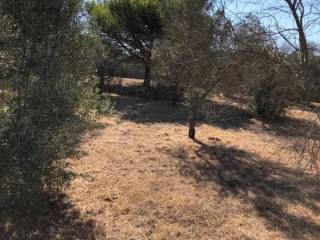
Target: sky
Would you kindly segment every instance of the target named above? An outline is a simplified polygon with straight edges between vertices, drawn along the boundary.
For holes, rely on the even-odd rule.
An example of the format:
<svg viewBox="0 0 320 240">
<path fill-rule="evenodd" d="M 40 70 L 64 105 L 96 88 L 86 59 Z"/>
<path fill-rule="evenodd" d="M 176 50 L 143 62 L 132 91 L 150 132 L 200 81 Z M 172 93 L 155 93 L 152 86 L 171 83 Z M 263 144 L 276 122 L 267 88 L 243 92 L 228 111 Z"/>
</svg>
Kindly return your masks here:
<svg viewBox="0 0 320 240">
<path fill-rule="evenodd" d="M 226 14 L 230 17 L 234 19 L 235 21 L 239 20 L 239 16 L 242 16 L 252 12 L 259 16 L 263 24 L 269 27 L 274 30 L 276 29 L 276 21 L 278 22 L 281 29 L 291 29 L 295 28 L 294 18 L 289 14 L 285 12 L 289 9 L 284 0 L 259 0 L 261 1 L 253 0 L 234 0 L 232 1 L 227 1 L 226 8 Z M 320 18 L 317 24 L 312 24 L 313 27 L 308 28 L 306 32 L 307 37 L 308 41 L 320 44 Z M 315 8 L 308 5 L 312 0 L 304 0 L 305 4 L 305 11 L 308 12 L 311 10 L 315 11 Z M 310 13 L 305 20 L 306 23 L 312 20 L 316 19 L 316 15 Z M 293 36 L 296 36 L 296 32 L 292 31 L 287 34 L 293 42 L 295 41 Z M 320 8 L 320 0 L 319 2 L 319 10 Z M 320 16 L 318 14 L 318 19 Z"/>
<path fill-rule="evenodd" d="M 284 0 L 219 0 L 225 2 L 226 8 L 226 14 L 235 21 L 239 21 L 240 18 L 249 13 L 253 13 L 260 16 L 262 23 L 272 29 L 275 29 L 275 20 L 277 21 L 282 29 L 291 29 L 296 28 L 294 20 L 291 15 L 271 8 L 279 7 L 283 10 L 288 10 L 288 6 L 286 4 Z M 320 46 L 320 14 L 319 17 L 319 21 L 306 31 L 306 35 L 309 42 L 312 42 Z M 296 36 L 297 36 L 296 32 L 292 31 L 287 34 L 291 41 L 296 44 L 298 43 Z M 312 0 L 304 0 L 306 7 L 306 12 L 310 11 L 310 7 L 308 7 L 308 3 L 311 3 Z M 312 13 L 307 19 L 306 17 L 306 22 L 316 18 Z M 278 42 L 283 45 L 283 42 L 279 36 Z M 265 15 L 266 12 L 272 13 L 269 15 Z M 320 11 L 320 0 L 318 8 Z M 83 0 L 87 2 L 90 0 Z"/>
</svg>

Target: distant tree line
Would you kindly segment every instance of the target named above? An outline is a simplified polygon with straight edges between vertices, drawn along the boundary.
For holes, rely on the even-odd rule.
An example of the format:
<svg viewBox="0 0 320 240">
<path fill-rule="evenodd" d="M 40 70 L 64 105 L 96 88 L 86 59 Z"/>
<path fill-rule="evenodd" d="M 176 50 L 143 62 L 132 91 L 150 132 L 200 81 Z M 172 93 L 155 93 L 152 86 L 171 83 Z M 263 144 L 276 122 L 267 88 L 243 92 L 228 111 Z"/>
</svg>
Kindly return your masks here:
<svg viewBox="0 0 320 240">
<path fill-rule="evenodd" d="M 194 128 L 196 116 L 196 109 L 200 110 L 204 99 L 218 91 L 227 94 L 236 94 L 244 96 L 257 115 L 269 121 L 277 120 L 282 116 L 286 107 L 293 103 L 314 100 L 319 100 L 320 93 L 319 78 L 319 57 L 312 46 L 308 41 L 305 31 L 311 25 L 317 24 L 316 20 L 305 23 L 303 18 L 306 14 L 307 1 L 280 0 L 282 10 L 287 12 L 295 21 L 296 29 L 293 33 L 297 35 L 298 45 L 286 34 L 290 29 L 271 28 L 262 24 L 259 16 L 252 13 L 244 16 L 238 16 L 237 21 L 230 19 L 225 12 L 226 5 L 218 1 L 203 1 L 199 0 L 181 1 L 165 1 L 150 0 L 146 1 L 116 0 L 98 2 L 92 1 L 88 6 L 91 22 L 99 29 L 102 39 L 109 47 L 118 49 L 125 55 L 132 55 L 146 65 L 145 85 L 150 87 L 150 66 L 152 66 L 153 85 L 170 86 L 176 93 L 176 100 L 183 98 L 190 108 L 190 128 Z M 286 49 L 280 46 L 275 36 L 282 38 L 292 48 Z M 312 6 L 312 12 L 320 11 L 315 0 Z M 262 9 L 270 14 L 278 5 L 273 4 L 273 8 Z M 256 5 L 260 2 L 251 1 Z M 193 138 L 194 134 L 188 134 Z"/>
</svg>

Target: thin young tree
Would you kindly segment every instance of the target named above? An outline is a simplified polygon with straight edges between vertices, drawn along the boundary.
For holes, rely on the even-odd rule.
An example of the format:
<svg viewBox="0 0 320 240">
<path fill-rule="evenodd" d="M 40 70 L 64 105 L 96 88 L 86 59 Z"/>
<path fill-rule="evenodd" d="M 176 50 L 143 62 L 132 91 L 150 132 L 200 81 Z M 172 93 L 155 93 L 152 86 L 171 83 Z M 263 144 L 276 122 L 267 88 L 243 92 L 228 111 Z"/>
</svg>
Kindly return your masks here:
<svg viewBox="0 0 320 240">
<path fill-rule="evenodd" d="M 204 0 L 192 0 L 188 1 L 177 1 L 173 4 L 174 14 L 167 20 L 163 38 L 157 43 L 157 47 L 154 54 L 154 59 L 156 63 L 156 75 L 159 81 L 163 84 L 176 87 L 182 92 L 186 103 L 190 110 L 189 121 L 189 138 L 195 139 L 196 131 L 196 126 L 199 115 L 206 100 L 214 91 L 215 87 L 219 81 L 218 72 L 223 54 L 222 45 L 223 19 L 220 12 L 216 11 L 213 16 L 209 14 L 209 9 L 212 11 L 210 4 Z"/>
</svg>

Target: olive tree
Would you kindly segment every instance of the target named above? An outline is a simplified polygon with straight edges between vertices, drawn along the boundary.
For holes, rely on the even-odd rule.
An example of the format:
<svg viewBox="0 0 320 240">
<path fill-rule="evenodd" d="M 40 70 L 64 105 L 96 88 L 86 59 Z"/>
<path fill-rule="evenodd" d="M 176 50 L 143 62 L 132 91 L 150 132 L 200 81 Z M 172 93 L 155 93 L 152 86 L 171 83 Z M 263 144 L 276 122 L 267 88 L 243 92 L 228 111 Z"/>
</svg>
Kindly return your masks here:
<svg viewBox="0 0 320 240">
<path fill-rule="evenodd" d="M 10 103 L 7 111 L 4 126 L 0 132 L 0 188 L 1 202 L 6 201 L 14 205 L 17 201 L 28 205 L 41 200 L 44 193 L 52 193 L 65 186 L 73 175 L 68 169 L 65 159 L 72 156 L 75 152 L 79 138 L 78 134 L 84 122 L 84 103 L 80 100 L 87 95 L 84 86 L 87 77 L 91 71 L 90 48 L 91 42 L 90 37 L 85 34 L 81 18 L 82 0 L 58 0 L 54 1 L 32 0 L 28 1 L 20 0 L 3 0 L 1 6 L 1 16 L 11 22 L 11 28 L 5 42 L 10 48 L 3 59 L 10 68 L 5 77 L 10 83 Z"/>
<path fill-rule="evenodd" d="M 211 96 L 215 89 L 215 87 L 219 81 L 219 70 L 222 64 L 222 60 L 224 55 L 223 50 L 224 27 L 222 13 L 213 8 L 206 0 L 191 0 L 189 1 L 176 1 L 172 7 L 174 12 L 166 23 L 163 38 L 158 41 L 154 56 L 157 81 L 162 84 L 173 86 L 182 93 L 186 104 L 190 108 L 189 125 L 189 138 L 195 139 L 195 128 L 198 120 L 199 114 L 207 98 Z M 213 17 L 211 14 L 214 9 Z"/>
</svg>

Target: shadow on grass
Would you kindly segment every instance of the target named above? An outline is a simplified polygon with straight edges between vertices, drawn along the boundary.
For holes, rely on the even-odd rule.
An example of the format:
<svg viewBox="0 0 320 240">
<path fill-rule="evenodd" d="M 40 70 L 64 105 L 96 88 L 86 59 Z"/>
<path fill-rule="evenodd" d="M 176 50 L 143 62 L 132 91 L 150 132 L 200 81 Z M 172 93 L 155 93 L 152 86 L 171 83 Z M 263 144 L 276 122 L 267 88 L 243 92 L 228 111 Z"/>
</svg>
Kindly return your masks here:
<svg viewBox="0 0 320 240">
<path fill-rule="evenodd" d="M 69 239 L 94 240 L 98 236 L 102 234 L 97 230 L 94 222 L 89 220 L 85 220 L 81 218 L 80 213 L 64 195 L 59 192 L 61 186 L 66 186 L 77 175 L 69 171 L 63 159 L 80 157 L 82 153 L 79 148 L 83 134 L 88 131 L 104 128 L 104 125 L 91 121 L 87 121 L 80 119 L 73 119 L 74 121 L 65 124 L 62 131 L 55 131 L 55 129 L 47 128 L 45 133 L 35 138 L 27 139 L 29 146 L 35 145 L 41 143 L 43 146 L 33 160 L 39 161 L 39 166 L 29 160 L 33 155 L 32 148 L 20 147 L 28 157 L 23 158 L 24 162 L 14 160 L 19 159 L 9 152 L 6 156 L 10 160 L 8 164 L 1 163 L 7 172 L 1 169 L 3 174 L 0 178 L 0 192 L 2 193 L 0 201 L 0 240 L 38 240 Z M 47 189 L 52 185 L 54 188 L 57 184 L 59 188 L 49 191 Z M 45 171 L 38 170 L 42 165 L 46 167 Z M 60 142 L 54 142 L 58 137 Z M 19 151 L 18 157 L 23 156 Z M 40 164 L 43 162 L 50 165 Z M 63 153 L 61 158 L 59 153 Z M 45 142 L 41 142 L 44 138 Z"/>
<path fill-rule="evenodd" d="M 311 117 L 312 114 L 315 114 L 309 112 L 310 118 L 306 119 L 297 118 L 289 117 L 284 117 L 280 119 L 276 122 L 264 126 L 264 130 L 266 131 L 273 132 L 275 135 L 289 138 L 296 137 L 307 137 L 308 132 L 310 132 L 307 138 L 319 140 L 319 135 L 320 129 L 319 120 Z"/>
<path fill-rule="evenodd" d="M 113 93 L 124 96 L 133 97 L 139 97 L 150 100 L 167 102 L 171 103 L 179 100 L 177 97 L 175 89 L 171 87 L 161 86 L 162 85 L 148 87 L 143 85 L 140 83 L 133 83 L 129 84 L 126 82 L 120 82 L 122 83 L 114 84 L 110 84 L 104 87 L 104 91 L 106 92 Z"/>
<path fill-rule="evenodd" d="M 123 119 L 138 123 L 168 123 L 187 124 L 189 115 L 188 110 L 186 107 L 180 104 L 176 105 L 172 105 L 166 102 L 159 102 L 142 98 L 117 95 L 112 95 L 111 99 L 115 104 L 115 109 Z M 214 125 L 224 129 L 239 129 L 248 127 L 251 122 L 252 114 L 236 106 L 211 101 L 207 101 L 206 107 L 209 112 L 209 117 L 202 117 L 199 122 Z"/>
<path fill-rule="evenodd" d="M 221 102 L 208 100 L 206 103 L 206 109 L 209 114 L 205 121 L 207 124 L 211 124 L 219 127 L 223 129 L 231 129 L 236 130 L 242 128 L 244 129 L 249 128 L 250 124 L 252 124 L 252 119 L 254 118 L 254 114 L 248 110 L 247 110 L 234 102 L 229 101 L 225 101 Z"/>
<path fill-rule="evenodd" d="M 0 219 L 0 239 L 5 240 L 59 240 L 57 239 L 66 240 L 75 240 L 73 239 L 88 240 L 105 239 L 104 234 L 96 225 L 94 221 L 90 220 L 85 220 L 80 217 L 80 213 L 63 194 L 54 194 L 56 195 L 47 196 L 49 200 L 46 210 L 39 212 L 23 209 L 16 209 L 15 213 L 11 212 L 2 215 Z"/>
<path fill-rule="evenodd" d="M 254 123 L 255 114 L 243 107 L 238 99 L 226 99 L 226 101 L 212 101 L 208 100 L 205 105 L 207 116 L 200 119 L 199 123 L 204 123 L 216 126 L 223 129 L 227 129 L 238 130 L 243 129 L 265 131 L 273 134 L 277 136 L 290 138 L 293 137 L 305 137 L 306 134 L 313 124 L 313 131 L 314 135 L 308 136 L 315 139 L 319 137 L 317 133 L 320 132 L 320 126 L 314 124 L 313 119 L 308 119 L 285 117 L 273 123 L 265 122 L 260 118 L 262 129 L 255 128 L 251 129 Z M 175 106 L 164 100 L 167 96 L 164 96 L 148 97 L 148 92 L 145 86 L 132 84 L 123 86 L 119 85 L 113 86 L 109 91 L 117 94 L 111 98 L 116 103 L 115 108 L 125 120 L 141 123 L 172 123 L 187 124 L 188 120 L 188 111 L 181 103 Z"/>
<path fill-rule="evenodd" d="M 149 89 L 142 85 L 138 84 L 134 84 L 130 85 L 111 85 L 105 89 L 110 93 L 116 93 L 111 98 L 116 103 L 115 108 L 125 120 L 141 123 L 175 123 L 186 124 L 188 121 L 188 109 L 181 104 L 173 105 L 170 103 L 172 102 L 171 98 L 172 94 L 170 90 L 162 89 L 159 90 Z M 207 100 L 205 106 L 209 116 L 207 117 L 201 117 L 199 123 L 205 123 L 215 125 L 224 129 L 234 129 L 247 128 L 251 122 L 254 115 L 248 111 L 234 104 Z"/>
<path fill-rule="evenodd" d="M 311 212 L 317 217 L 320 213 L 320 187 L 319 183 L 314 176 L 303 174 L 299 171 L 288 168 L 280 164 L 275 164 L 242 150 L 222 145 L 210 145 L 197 141 L 200 146 L 196 153 L 199 160 L 181 159 L 180 166 L 180 173 L 185 176 L 194 178 L 198 182 L 217 183 L 222 196 L 231 194 L 235 197 L 243 200 L 254 206 L 259 215 L 265 219 L 268 226 L 284 233 L 291 239 L 305 239 L 309 237 L 312 239 L 319 239 L 320 233 L 320 225 L 310 218 L 300 216 L 288 211 L 286 207 L 288 204 L 295 205 L 299 208 L 304 208 Z"/>
<path fill-rule="evenodd" d="M 188 120 L 188 111 L 184 106 L 180 105 L 173 106 L 167 103 L 163 102 L 158 102 L 141 98 L 131 97 L 117 95 L 115 96 L 111 96 L 111 100 L 115 102 L 115 109 L 120 115 L 122 119 L 127 120 L 138 123 L 169 123 L 186 124 Z"/>
</svg>

